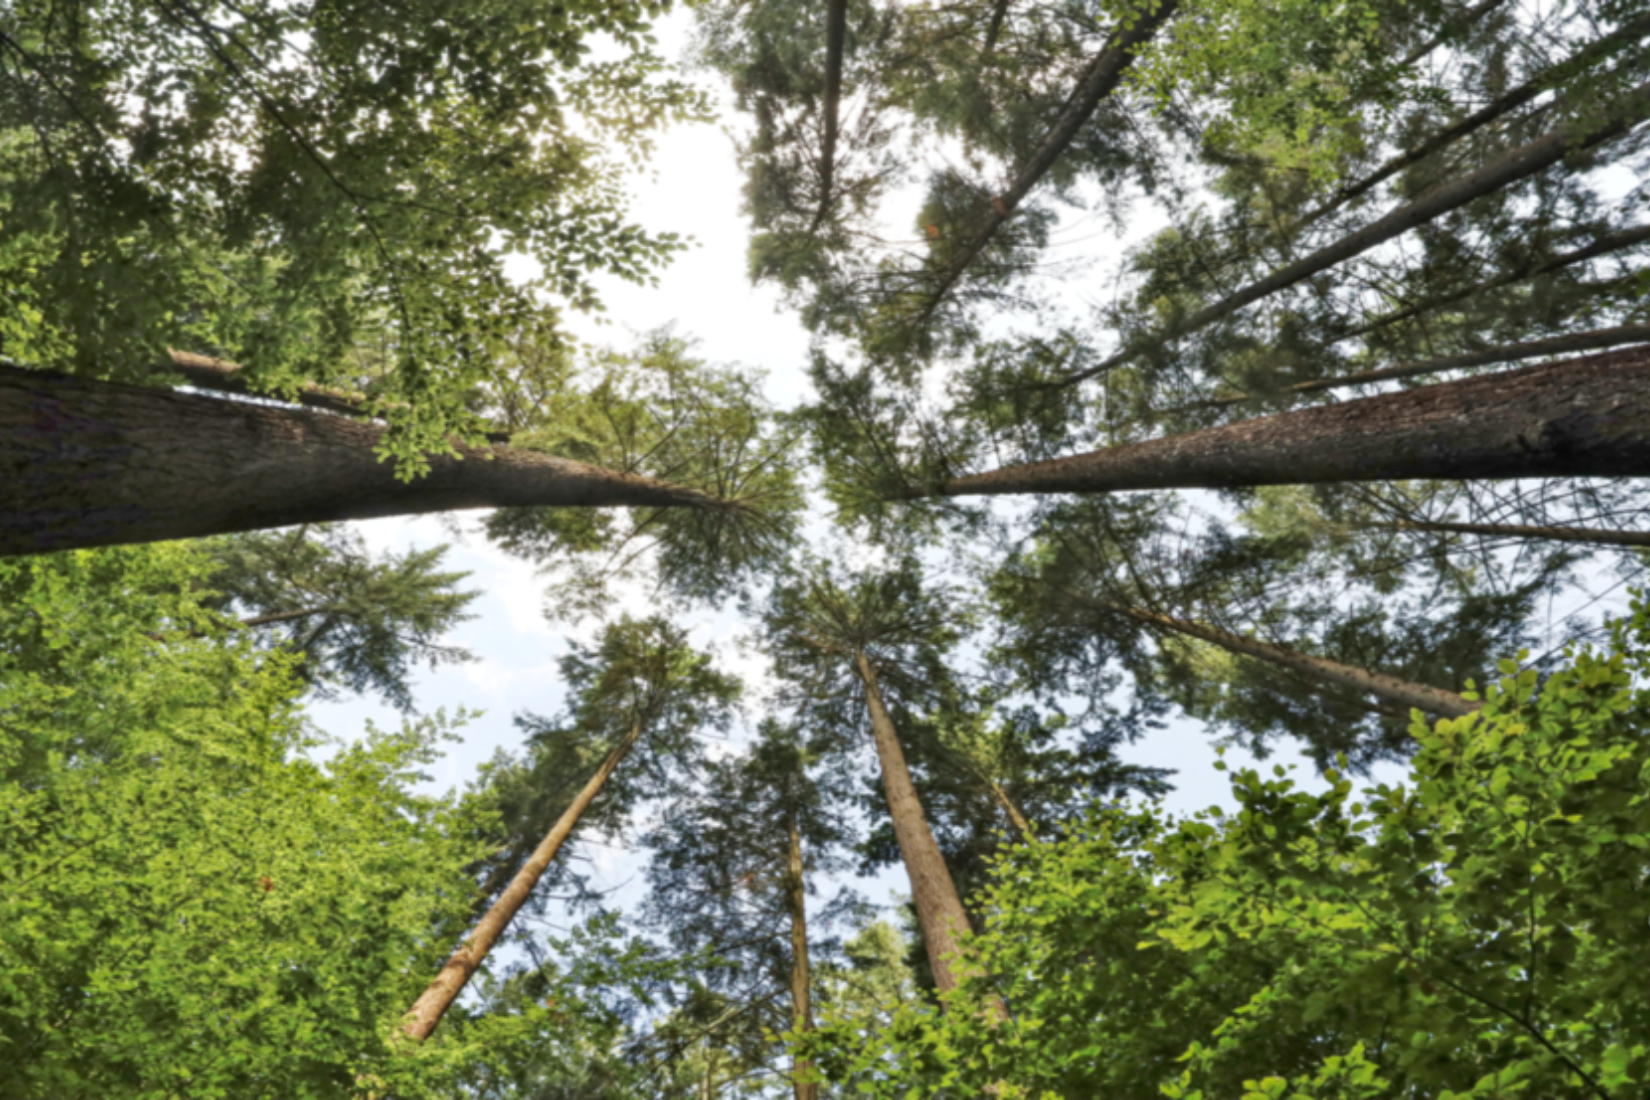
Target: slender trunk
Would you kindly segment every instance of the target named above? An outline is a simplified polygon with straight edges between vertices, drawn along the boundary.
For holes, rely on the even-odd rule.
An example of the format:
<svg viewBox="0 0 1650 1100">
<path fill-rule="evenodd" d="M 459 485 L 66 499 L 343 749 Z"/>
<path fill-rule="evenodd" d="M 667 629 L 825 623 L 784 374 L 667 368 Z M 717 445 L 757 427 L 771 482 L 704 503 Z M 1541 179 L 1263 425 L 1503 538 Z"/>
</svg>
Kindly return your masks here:
<svg viewBox="0 0 1650 1100">
<path fill-rule="evenodd" d="M 1596 126 L 1574 125 L 1560 127 L 1503 154 L 1473 172 L 1439 185 L 1368 225 L 1196 312 L 1168 331 L 1130 345 L 1092 367 L 1071 373 L 1051 385 L 1068 386 L 1098 375 L 1222 319 L 1267 296 L 1293 286 L 1482 197 L 1490 195 L 1553 166 L 1567 156 L 1627 134 L 1650 108 L 1650 83 L 1635 88 L 1615 103 L 1608 119 Z"/>
<path fill-rule="evenodd" d="M 1503 538 L 1537 539 L 1589 544 L 1635 547 L 1650 547 L 1650 532 L 1555 526 L 1402 521 L 1395 523 L 1373 525 L 1398 530 L 1464 534 Z"/>
<path fill-rule="evenodd" d="M 238 364 L 192 353 L 168 349 L 168 357 L 160 368 L 180 377 L 193 387 L 237 395 L 263 397 L 267 395 L 256 393 L 248 386 L 243 368 Z M 366 411 L 364 397 L 322 387 L 307 383 L 293 399 L 297 404 L 342 415 L 371 419 L 371 414 Z"/>
<path fill-rule="evenodd" d="M 1377 382 L 1403 379 L 1450 370 L 1581 351 L 1598 350 L 1630 344 L 1650 343 L 1650 324 L 1639 324 L 1579 333 L 1413 362 L 1296 384 L 1282 389 L 1283 394 L 1306 394 Z M 1173 412 L 1237 405 L 1249 400 L 1251 395 L 1239 394 L 1192 403 L 1169 411 Z"/>
<path fill-rule="evenodd" d="M 993 61 L 993 56 L 1010 4 L 1010 0 L 995 0 L 987 24 L 982 44 L 979 62 L 979 68 L 982 72 L 990 67 Z"/>
<path fill-rule="evenodd" d="M 904 499 L 938 496 L 1111 492 L 1179 488 L 1219 489 L 1274 484 L 1305 484 L 1412 479 L 1470 480 L 1531 477 L 1650 476 L 1650 348 L 1636 348 L 1295 411 L 1055 460 L 1004 468 L 899 494 Z"/>
<path fill-rule="evenodd" d="M 195 388 L 236 395 L 256 397 L 268 400 L 285 400 L 254 391 L 248 386 L 242 365 L 234 363 L 169 348 L 167 360 L 160 369 L 180 376 Z M 364 395 L 347 393 L 306 383 L 292 400 L 302 406 L 367 420 L 377 419 L 369 409 Z M 486 432 L 487 441 L 494 443 L 508 442 L 512 433 L 505 431 Z"/>
<path fill-rule="evenodd" d="M 1560 255 L 1538 264 L 1526 264 L 1496 277 L 1435 298 L 1427 299 L 1373 319 L 1339 336 L 1339 340 L 1356 339 L 1375 331 L 1480 294 L 1642 244 L 1650 240 L 1650 224 L 1616 234 L 1608 235 L 1587 246 Z"/>
<path fill-rule="evenodd" d="M 958 982 L 951 966 L 957 953 L 957 936 L 969 928 L 968 919 L 947 866 L 924 815 L 924 811 L 911 780 L 895 727 L 886 709 L 874 671 L 864 653 L 855 654 L 856 669 L 864 686 L 885 792 L 901 855 L 910 881 L 913 902 L 923 932 L 931 969 L 937 986 L 942 993 L 955 989 Z"/>
<path fill-rule="evenodd" d="M 805 908 L 805 882 L 800 835 L 793 806 L 788 823 L 789 845 L 788 879 L 790 931 L 793 960 L 791 984 L 793 1031 L 799 1035 L 812 1030 L 810 965 Z M 818 1100 L 818 1084 L 801 1080 L 811 1070 L 811 1063 L 804 1059 L 793 1059 L 792 1072 L 795 1100 Z"/>
<path fill-rule="evenodd" d="M 1115 33 L 1100 54 L 1090 63 L 1066 105 L 1037 150 L 1020 168 L 1009 189 L 992 199 L 990 212 L 982 230 L 950 261 L 916 324 L 925 324 L 950 290 L 988 245 L 991 238 L 1060 157 L 1100 105 L 1117 87 L 1139 50 L 1174 13 L 1180 0 L 1158 0 L 1154 11 L 1138 16 L 1133 24 Z"/>
<path fill-rule="evenodd" d="M 1034 832 L 1031 824 L 1017 805 L 1008 795 L 1001 785 L 989 779 L 987 781 L 993 796 L 1024 840 L 1034 840 Z"/>
<path fill-rule="evenodd" d="M 0 366 L 0 556 L 200 536 L 307 523 L 503 506 L 708 506 L 713 498 L 656 480 L 511 448 L 454 445 L 455 455 L 430 455 L 428 474 L 406 482 L 374 452 L 384 441 L 385 428 L 330 415 Z"/>
<path fill-rule="evenodd" d="M 577 823 L 599 793 L 606 781 L 639 739 L 644 729 L 639 722 L 619 745 L 610 752 L 498 898 L 409 1011 L 403 1030 L 418 1041 L 427 1038 L 527 900 Z"/>
<path fill-rule="evenodd" d="M 334 606 L 327 605 L 275 613 L 238 620 L 234 625 L 243 628 L 248 628 L 283 623 L 338 610 Z"/>
<path fill-rule="evenodd" d="M 1298 231 L 1340 208 L 1410 166 L 1537 98 L 1542 92 L 1557 86 L 1567 77 L 1579 69 L 1597 62 L 1619 48 L 1637 41 L 1650 33 L 1650 17 L 1641 17 L 1588 44 L 1571 57 L 1551 67 L 1523 85 L 1501 96 L 1454 124 L 1436 132 L 1420 143 L 1385 162 L 1371 174 L 1340 189 L 1328 200 L 1296 221 L 1290 230 Z M 1498 5 L 1505 0 L 1485 0 L 1484 9 Z M 1468 12 L 1466 18 L 1474 18 L 1482 12 Z"/>
<path fill-rule="evenodd" d="M 1504 4 L 1508 0 L 1480 0 L 1480 2 L 1446 21 L 1435 37 L 1412 50 L 1400 63 L 1400 67 L 1408 67 L 1429 54 L 1446 40 L 1449 35 L 1470 25 L 1478 19 Z"/>
<path fill-rule="evenodd" d="M 826 66 L 823 111 L 824 130 L 821 155 L 820 180 L 820 204 L 810 231 L 817 231 L 826 218 L 833 203 L 835 156 L 839 133 L 841 92 L 846 33 L 847 0 L 827 0 Z"/>
<path fill-rule="evenodd" d="M 1230 633 L 1210 626 L 1141 609 L 1101 604 L 1107 609 L 1146 624 L 1217 645 L 1232 652 L 1257 658 L 1302 674 L 1316 681 L 1347 687 L 1399 706 L 1448 717 L 1458 717 L 1475 711 L 1480 704 L 1466 700 L 1457 693 L 1389 676 Z"/>
</svg>

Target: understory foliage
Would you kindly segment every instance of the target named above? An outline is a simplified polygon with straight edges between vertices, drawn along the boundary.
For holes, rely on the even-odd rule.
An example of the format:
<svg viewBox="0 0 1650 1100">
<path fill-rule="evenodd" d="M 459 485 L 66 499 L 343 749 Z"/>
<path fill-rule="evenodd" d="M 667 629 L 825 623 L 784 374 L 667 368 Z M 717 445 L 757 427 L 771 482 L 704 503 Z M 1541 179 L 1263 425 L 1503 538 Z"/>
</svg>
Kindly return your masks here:
<svg viewBox="0 0 1650 1100">
<path fill-rule="evenodd" d="M 301 656 L 263 650 L 245 632 L 225 632 L 200 600 L 215 563 L 197 546 L 162 544 L 0 562 L 0 1094 L 9 1097 L 344 1097 L 358 1094 L 363 1079 L 392 1083 L 403 1096 L 451 1095 L 453 1083 L 525 1048 L 572 1051 L 613 1029 L 600 1012 L 565 993 L 560 1020 L 531 1005 L 491 1014 L 414 1055 L 394 1049 L 395 1024 L 444 955 L 448 936 L 461 929 L 474 884 L 465 872 L 488 822 L 468 805 L 416 792 L 423 770 L 462 721 L 436 716 L 340 743 L 321 739 L 299 708 Z"/>
<path fill-rule="evenodd" d="M 937 1009 L 907 1005 L 885 1029 L 847 1015 L 828 1022 L 809 1048 L 828 1077 L 873 1096 L 1158 1097 L 1185 1100 L 1567 1097 L 1628 1100 L 1650 1087 L 1650 998 L 1641 979 L 1650 959 L 1650 609 L 1635 601 L 1632 619 L 1613 622 L 1607 649 L 1578 648 L 1546 679 L 1507 660 L 1476 715 L 1411 726 L 1417 746 L 1406 782 L 1358 790 L 1337 771 L 1320 792 L 1299 788 L 1283 768 L 1234 775 L 1235 812 L 1206 811 L 1178 821 L 1150 807 L 1097 810 L 1063 839 L 1018 846 L 999 860 L 987 901 L 988 928 L 964 949 L 969 979 Z M 1012 1014 L 998 1022 L 976 1008 L 986 995 L 1002 996 Z"/>
</svg>

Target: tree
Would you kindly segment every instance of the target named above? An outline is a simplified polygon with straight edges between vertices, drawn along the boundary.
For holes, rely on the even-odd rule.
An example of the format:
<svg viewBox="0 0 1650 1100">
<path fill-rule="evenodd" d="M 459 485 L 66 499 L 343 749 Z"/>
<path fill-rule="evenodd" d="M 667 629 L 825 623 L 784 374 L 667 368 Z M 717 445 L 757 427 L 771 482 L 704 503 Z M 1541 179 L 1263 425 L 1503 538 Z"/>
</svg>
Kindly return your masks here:
<svg viewBox="0 0 1650 1100">
<path fill-rule="evenodd" d="M 795 575 L 776 587 L 764 616 L 763 635 L 780 675 L 796 685 L 798 699 L 812 711 L 809 724 L 835 719 L 844 728 L 862 728 L 867 719 L 877 755 L 885 798 L 907 874 L 936 984 L 942 992 L 956 986 L 951 960 L 957 953 L 957 937 L 968 930 L 967 916 L 913 784 L 891 706 L 903 712 L 925 700 L 943 696 L 950 684 L 941 656 L 957 639 L 955 616 L 943 609 L 944 597 L 923 588 L 920 566 L 908 558 L 886 572 L 852 576 L 843 584 L 821 568 Z"/>
<path fill-rule="evenodd" d="M 440 664 L 471 659 L 467 650 L 442 643 L 443 636 L 470 616 L 466 610 L 478 593 L 457 588 L 470 574 L 439 571 L 446 546 L 375 556 L 368 551 L 360 535 L 342 527 L 301 527 L 278 533 L 251 533 L 217 540 L 206 547 L 215 566 L 206 583 L 214 594 L 204 602 L 252 632 L 259 645 L 300 655 L 297 672 L 325 699 L 340 690 L 376 691 L 404 711 L 412 708 L 410 670 L 414 663 Z"/>
<path fill-rule="evenodd" d="M 813 1027 L 816 955 L 830 944 L 819 935 L 853 899 L 839 898 L 811 923 L 806 901 L 820 875 L 844 869 L 839 850 L 848 832 L 842 809 L 848 795 L 841 775 L 822 769 L 797 731 L 768 718 L 760 725 L 755 742 L 742 754 L 708 764 L 705 784 L 675 801 L 644 840 L 653 853 L 648 875 L 652 891 L 644 907 L 645 919 L 667 937 L 679 954 L 712 956 L 705 984 L 725 998 L 739 1029 L 758 1027 L 774 1035 L 803 1035 Z M 788 1071 L 797 1100 L 816 1100 L 818 1093 L 805 1060 L 795 1059 Z"/>
<path fill-rule="evenodd" d="M 380 458 L 387 430 L 341 417 L 0 367 L 0 434 L 11 441 L 0 469 L 0 513 L 6 516 L 0 553 L 14 554 L 209 535 L 309 523 L 511 505 L 716 507 L 702 492 L 526 450 L 449 444 L 447 454 L 428 457 L 421 477 L 407 481 Z"/>
<path fill-rule="evenodd" d="M 1636 600 L 1632 620 L 1615 622 L 1608 651 L 1573 651 L 1545 682 L 1509 660 L 1474 714 L 1414 727 L 1421 745 L 1407 783 L 1358 792 L 1338 773 L 1320 794 L 1298 789 L 1280 767 L 1270 779 L 1248 770 L 1234 777 L 1237 813 L 1206 812 L 1178 822 L 1148 810 L 1102 810 L 1068 841 L 1015 848 L 999 864 L 990 930 L 971 944 L 972 974 L 991 974 L 1017 1007 L 1013 1021 L 990 1024 L 966 1013 L 939 1014 L 914 1005 L 874 1044 L 851 1026 L 823 1028 L 813 1050 L 832 1079 L 854 1074 L 862 1091 L 889 1097 L 940 1086 L 964 1092 L 989 1086 L 1026 1095 L 1354 1097 L 1537 1094 L 1614 1100 L 1640 1094 L 1650 1076 L 1641 989 L 1624 976 L 1641 966 L 1649 811 L 1643 783 L 1650 619 Z"/>
<path fill-rule="evenodd" d="M 440 10 L 123 0 L 94 20 L 65 19 L 50 3 L 12 8 L 3 25 L 0 204 L 11 212 L 0 235 L 4 284 L 28 289 L 0 304 L 4 357 L 13 365 L 67 370 L 91 378 L 137 381 L 172 348 L 244 363 L 255 392 L 293 395 L 306 383 L 358 393 L 393 426 L 383 446 L 402 461 L 446 449 L 449 434 L 478 443 L 480 425 L 464 406 L 467 390 L 503 374 L 500 352 L 515 331 L 556 324 L 557 308 L 593 309 L 598 272 L 643 282 L 681 243 L 626 222 L 621 165 L 644 153 L 661 123 L 703 112 L 699 95 L 665 75 L 648 34 L 659 7 L 646 4 L 539 4 L 452 14 Z M 536 259 L 543 271 L 527 282 L 505 277 L 506 258 L 516 252 Z M 617 47 L 605 62 L 588 57 L 597 40 Z"/>
<path fill-rule="evenodd" d="M 432 933 L 461 916 L 465 864 L 476 855 L 469 809 L 413 790 L 439 741 L 456 725 L 439 716 L 345 741 L 322 765 L 311 756 L 318 744 L 297 702 L 302 688 L 291 655 L 261 651 L 245 632 L 223 632 L 196 595 L 214 568 L 199 547 L 175 544 L 0 561 L 0 855 L 0 1046 L 0 1091 L 9 1096 L 271 1095 L 340 1098 L 356 1093 L 358 1074 L 395 1073 L 386 1027 L 410 995 L 409 972 L 433 964 Z M 446 1055 L 460 1062 L 474 1051 L 458 1043 Z M 406 1095 L 429 1095 L 411 1081 Z"/>
<path fill-rule="evenodd" d="M 739 682 L 712 669 L 709 658 L 692 650 L 683 632 L 661 618 L 634 620 L 625 617 L 606 628 L 594 650 L 576 650 L 562 661 L 562 672 L 575 693 L 562 733 L 606 749 L 599 763 L 519 869 L 411 1008 L 403 1030 L 415 1039 L 426 1039 L 530 898 L 541 877 L 622 762 L 646 737 L 649 751 L 639 770 L 657 786 L 668 790 L 673 781 L 664 772 L 692 766 L 696 737 L 705 727 L 723 724 L 741 689 Z M 630 783 L 617 796 L 632 806 L 642 785 Z"/>
</svg>

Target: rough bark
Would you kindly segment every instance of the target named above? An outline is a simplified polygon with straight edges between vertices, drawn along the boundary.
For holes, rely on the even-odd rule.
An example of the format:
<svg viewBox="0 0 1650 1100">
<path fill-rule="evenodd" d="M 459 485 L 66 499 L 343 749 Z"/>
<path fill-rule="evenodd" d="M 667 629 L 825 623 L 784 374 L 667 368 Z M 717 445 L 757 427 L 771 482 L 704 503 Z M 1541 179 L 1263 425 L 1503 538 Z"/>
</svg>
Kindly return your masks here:
<svg viewBox="0 0 1650 1100">
<path fill-rule="evenodd" d="M 1222 319 L 1270 295 L 1293 286 L 1482 197 L 1490 195 L 1557 164 L 1567 156 L 1625 135 L 1650 109 L 1650 84 L 1643 84 L 1620 99 L 1605 122 L 1589 127 L 1577 125 L 1561 126 L 1488 162 L 1477 170 L 1439 185 L 1356 231 L 1194 313 L 1171 330 L 1131 344 L 1092 367 L 1070 373 L 1050 385 L 1068 386 L 1101 374 Z"/>
<path fill-rule="evenodd" d="M 1619 251 L 1635 247 L 1650 240 L 1650 224 L 1615 234 L 1608 235 L 1587 246 L 1561 254 L 1541 263 L 1524 264 L 1496 277 L 1441 296 L 1424 300 L 1375 318 L 1339 336 L 1339 340 L 1357 339 L 1377 330 L 1444 307 L 1474 296 Z"/>
<path fill-rule="evenodd" d="M 825 92 L 823 106 L 824 129 L 820 162 L 820 204 L 811 228 L 815 232 L 823 224 L 833 203 L 836 146 L 838 142 L 841 92 L 846 33 L 847 0 L 827 0 Z"/>
<path fill-rule="evenodd" d="M 1477 710 L 1480 704 L 1466 700 L 1457 693 L 1401 679 L 1234 634 L 1200 623 L 1175 618 L 1148 610 L 1105 604 L 1108 609 L 1145 624 L 1217 645 L 1232 652 L 1256 658 L 1291 670 L 1316 681 L 1350 688 L 1400 706 L 1447 717 L 1459 717 Z"/>
<path fill-rule="evenodd" d="M 806 899 L 801 840 L 793 808 L 788 824 L 789 855 L 788 876 L 790 931 L 793 961 L 791 983 L 793 1032 L 799 1034 L 812 1030 L 810 961 L 808 946 L 805 903 Z M 795 1100 L 818 1100 L 818 1084 L 801 1080 L 812 1068 L 806 1059 L 793 1059 L 792 1072 Z"/>
<path fill-rule="evenodd" d="M 1281 392 L 1285 394 L 1306 394 L 1370 383 L 1403 379 L 1451 370 L 1581 351 L 1595 350 L 1650 342 L 1650 324 L 1639 324 L 1573 334 L 1407 363 L 1286 386 Z M 1240 404 L 1250 399 L 1250 395 L 1239 394 L 1189 404 L 1170 411 L 1223 407 Z"/>
<path fill-rule="evenodd" d="M 1374 525 L 1397 530 L 1476 535 L 1497 538 L 1538 539 L 1588 544 L 1635 547 L 1650 547 L 1650 532 L 1557 526 L 1404 521 L 1396 523 Z"/>
<path fill-rule="evenodd" d="M 979 257 L 995 234 L 1069 146 L 1106 97 L 1116 90 L 1140 46 L 1150 40 L 1164 23 L 1173 16 L 1180 0 L 1158 0 L 1155 10 L 1137 17 L 1133 25 L 1115 33 L 1084 71 L 1065 108 L 1044 137 L 1036 152 L 1022 165 L 1008 189 L 992 199 L 991 210 L 981 231 L 955 256 L 942 274 L 917 324 L 924 324 L 972 263 Z"/>
<path fill-rule="evenodd" d="M 625 738 L 604 760 L 504 890 L 409 1011 L 403 1030 L 418 1041 L 427 1038 L 525 903 L 570 834 L 611 775 L 639 739 L 644 729 L 638 723 Z"/>
<path fill-rule="evenodd" d="M 910 881 L 913 902 L 923 933 L 931 968 L 937 987 L 943 994 L 958 985 L 951 965 L 957 953 L 957 935 L 969 929 L 967 916 L 943 856 L 932 833 L 911 780 L 897 733 L 883 701 L 875 672 L 863 652 L 855 655 L 856 669 L 864 686 L 886 796 L 900 852 Z"/>
<path fill-rule="evenodd" d="M 405 482 L 374 452 L 386 435 L 383 427 L 331 415 L 0 366 L 0 556 L 200 536 L 299 524 L 488 507 L 521 506 L 716 506 L 706 495 L 655 480 L 507 447 L 472 447 L 454 443 L 455 456 L 430 455 L 428 474 Z"/>
<path fill-rule="evenodd" d="M 1467 480 L 1529 477 L 1650 476 L 1650 349 L 1641 347 L 1316 407 L 1055 460 L 1004 468 L 905 492 L 902 497 L 1111 492 L 1181 488 L 1219 489 L 1261 485 L 1416 479 Z"/>
</svg>

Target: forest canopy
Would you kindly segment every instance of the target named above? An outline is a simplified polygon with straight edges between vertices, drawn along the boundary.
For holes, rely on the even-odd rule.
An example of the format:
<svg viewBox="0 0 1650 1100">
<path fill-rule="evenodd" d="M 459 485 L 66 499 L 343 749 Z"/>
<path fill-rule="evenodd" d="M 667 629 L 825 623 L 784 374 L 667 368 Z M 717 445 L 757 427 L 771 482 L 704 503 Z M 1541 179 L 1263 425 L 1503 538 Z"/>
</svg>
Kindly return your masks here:
<svg viewBox="0 0 1650 1100">
<path fill-rule="evenodd" d="M 1105 0 L 747 0 L 363 5 L 345 0 L 23 0 L 0 9 L 0 1097 L 536 1100 L 1167 1097 L 1171 1100 L 1636 1100 L 1650 1090 L 1650 620 L 1644 480 L 1650 473 L 1650 14 L 1626 0 Z M 690 256 L 686 226 L 717 202 L 743 221 L 710 222 L 743 259 L 708 317 L 590 327 Z M 751 303 L 778 303 L 796 344 L 753 362 L 695 329 L 749 325 Z M 1211 767 L 1230 772 L 1213 808 L 1185 801 Z"/>
</svg>

